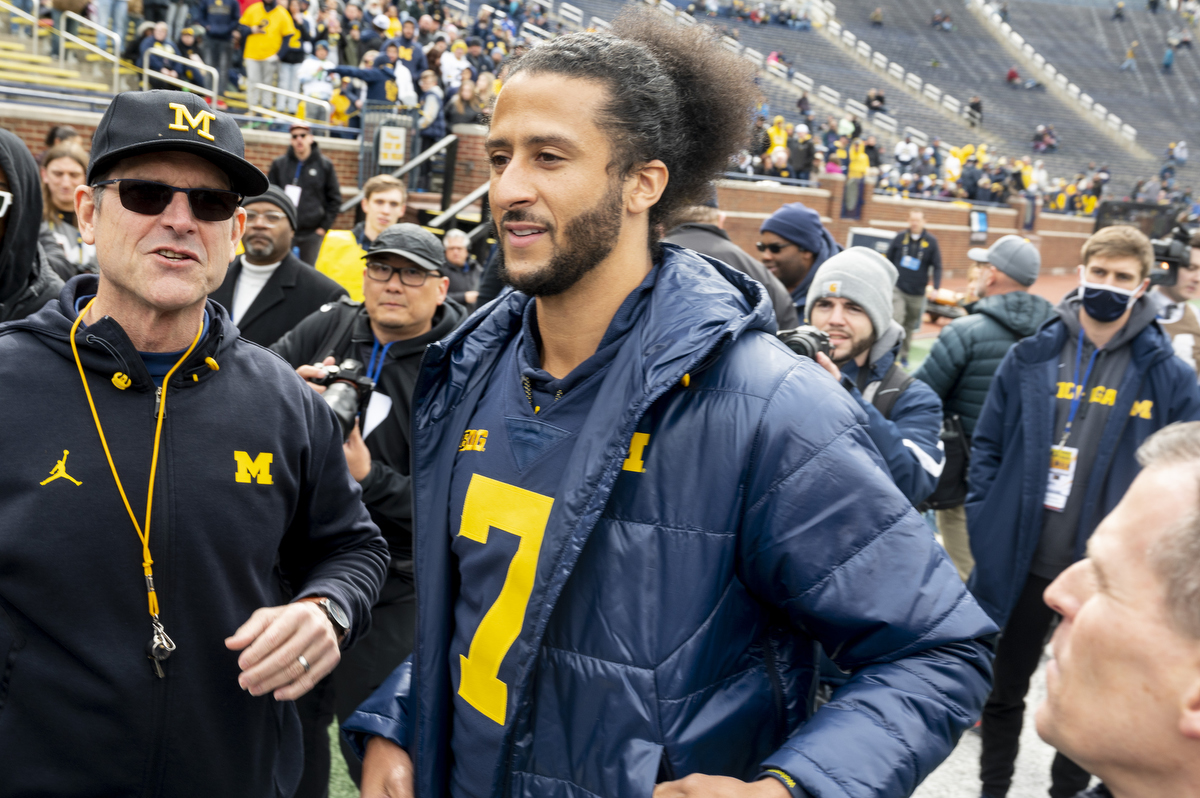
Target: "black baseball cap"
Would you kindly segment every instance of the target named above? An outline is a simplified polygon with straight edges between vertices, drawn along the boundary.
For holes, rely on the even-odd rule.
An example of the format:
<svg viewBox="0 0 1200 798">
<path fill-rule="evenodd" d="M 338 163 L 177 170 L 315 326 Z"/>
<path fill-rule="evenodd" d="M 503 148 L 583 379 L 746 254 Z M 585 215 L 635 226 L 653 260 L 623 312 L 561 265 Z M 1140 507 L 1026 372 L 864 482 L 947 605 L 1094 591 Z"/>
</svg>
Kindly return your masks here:
<svg viewBox="0 0 1200 798">
<path fill-rule="evenodd" d="M 233 191 L 248 196 L 262 195 L 270 184 L 262 171 L 244 158 L 244 141 L 236 122 L 228 115 L 210 108 L 198 95 L 178 91 L 152 90 L 123 92 L 115 96 L 105 112 L 94 134 L 86 180 L 90 184 L 122 159 L 154 152 L 182 151 L 195 154 L 211 162 L 227 174 Z"/>
<path fill-rule="evenodd" d="M 438 271 L 443 260 L 444 250 L 438 238 L 418 225 L 410 223 L 397 223 L 386 228 L 372 243 L 363 257 L 367 258 L 376 254 L 393 254 L 406 258 L 415 264 L 430 271 Z"/>
</svg>

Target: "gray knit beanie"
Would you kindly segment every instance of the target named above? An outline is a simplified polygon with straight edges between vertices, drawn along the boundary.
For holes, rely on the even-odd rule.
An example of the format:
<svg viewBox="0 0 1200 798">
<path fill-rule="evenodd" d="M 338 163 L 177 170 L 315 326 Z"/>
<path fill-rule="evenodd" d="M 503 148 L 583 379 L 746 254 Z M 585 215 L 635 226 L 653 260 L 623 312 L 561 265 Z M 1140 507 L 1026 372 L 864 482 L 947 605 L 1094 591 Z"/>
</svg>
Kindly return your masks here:
<svg viewBox="0 0 1200 798">
<path fill-rule="evenodd" d="M 898 273 L 894 265 L 874 250 L 862 246 L 850 248 L 826 260 L 818 269 L 808 291 L 806 309 L 808 316 L 817 300 L 827 297 L 838 297 L 847 299 L 862 307 L 870 319 L 877 337 L 882 335 L 888 329 L 893 317 L 893 288 L 897 280 Z"/>
</svg>

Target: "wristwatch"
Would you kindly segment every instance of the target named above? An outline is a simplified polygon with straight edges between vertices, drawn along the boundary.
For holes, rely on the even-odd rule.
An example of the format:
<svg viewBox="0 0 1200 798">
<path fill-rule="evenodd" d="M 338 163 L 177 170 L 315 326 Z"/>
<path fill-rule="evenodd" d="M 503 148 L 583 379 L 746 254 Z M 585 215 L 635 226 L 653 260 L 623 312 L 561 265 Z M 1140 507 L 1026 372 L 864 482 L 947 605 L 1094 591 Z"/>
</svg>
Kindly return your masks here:
<svg viewBox="0 0 1200 798">
<path fill-rule="evenodd" d="M 321 598 L 316 603 L 322 609 L 333 626 L 337 638 L 339 643 L 344 639 L 349 630 L 349 620 L 347 615 L 341 607 L 328 598 Z"/>
</svg>

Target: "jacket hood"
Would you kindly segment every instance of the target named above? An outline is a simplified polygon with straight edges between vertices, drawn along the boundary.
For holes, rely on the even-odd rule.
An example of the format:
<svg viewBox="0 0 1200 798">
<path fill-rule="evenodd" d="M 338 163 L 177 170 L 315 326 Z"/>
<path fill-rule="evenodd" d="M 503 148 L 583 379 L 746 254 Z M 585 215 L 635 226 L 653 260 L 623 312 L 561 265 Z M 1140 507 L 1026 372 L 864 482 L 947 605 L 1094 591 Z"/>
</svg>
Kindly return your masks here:
<svg viewBox="0 0 1200 798">
<path fill-rule="evenodd" d="M 86 370 L 110 380 L 118 371 L 130 377 L 129 389 L 152 392 L 156 387 L 139 353 L 122 328 L 113 318 L 106 316 L 100 320 L 77 331 L 76 342 L 81 362 Z M 51 301 L 35 314 L 9 324 L 6 329 L 25 330 L 35 335 L 55 353 L 69 360 L 74 360 L 70 342 L 70 330 L 78 315 L 75 309 L 76 299 L 96 294 L 99 279 L 97 275 L 86 274 L 74 277 L 65 285 L 56 301 Z M 208 317 L 207 333 L 186 361 L 171 378 L 171 386 L 176 388 L 193 386 L 209 378 L 215 371 L 205 361 L 210 357 L 219 365 L 223 355 L 237 340 L 239 333 L 226 312 L 219 304 L 208 299 L 206 306 Z"/>
<path fill-rule="evenodd" d="M 30 283 L 38 259 L 37 240 L 43 209 L 41 186 L 37 164 L 21 139 L 7 130 L 0 130 L 0 166 L 7 178 L 9 192 L 14 196 L 5 218 L 6 230 L 0 245 L 0 302 L 10 302 L 22 293 Z"/>
<path fill-rule="evenodd" d="M 877 366 L 881 365 L 886 356 L 890 354 L 894 356 L 898 351 L 901 344 L 906 336 L 903 326 L 893 319 L 884 332 L 871 347 L 867 362 L 869 367 L 873 369 Z M 891 359 L 887 365 L 891 366 Z"/>
<path fill-rule="evenodd" d="M 1006 294 L 986 297 L 978 301 L 973 308 L 973 312 L 983 314 L 993 319 L 1022 338 L 1033 334 L 1054 312 L 1054 306 L 1043 298 L 1024 291 L 1014 291 Z"/>
<path fill-rule="evenodd" d="M 1125 326 L 1108 342 L 1105 348 L 1111 351 L 1130 342 L 1157 318 L 1158 306 L 1144 294 L 1136 300 Z M 1077 290 L 1070 293 L 1060 302 L 1056 309 L 1059 316 L 1066 325 L 1071 337 L 1077 336 L 1080 331 L 1079 315 L 1082 304 L 1081 292 Z"/>
<path fill-rule="evenodd" d="M 639 336 L 642 356 L 636 360 L 644 392 L 678 381 L 688 369 L 698 370 L 726 345 L 752 330 L 773 334 L 776 328 L 773 309 L 765 289 L 757 282 L 721 262 L 676 245 L 663 243 L 660 272 L 649 305 L 630 334 Z M 487 375 L 504 343 L 519 331 L 529 296 L 512 290 L 475 313 L 445 339 L 431 345 L 425 355 L 422 372 L 449 371 L 441 391 L 418 399 L 413 412 L 437 420 L 456 405 L 470 384 Z"/>
</svg>

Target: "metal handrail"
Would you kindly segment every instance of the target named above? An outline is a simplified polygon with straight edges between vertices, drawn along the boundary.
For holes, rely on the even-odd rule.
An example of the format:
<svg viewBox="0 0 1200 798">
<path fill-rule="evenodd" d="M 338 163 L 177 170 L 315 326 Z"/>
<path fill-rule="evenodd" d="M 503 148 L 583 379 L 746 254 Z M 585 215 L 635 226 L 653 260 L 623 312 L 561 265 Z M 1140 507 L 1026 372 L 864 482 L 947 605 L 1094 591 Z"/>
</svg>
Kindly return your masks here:
<svg viewBox="0 0 1200 798">
<path fill-rule="evenodd" d="M 143 90 L 149 90 L 149 83 L 150 77 L 182 87 L 210 97 L 215 105 L 217 99 L 216 88 L 209 89 L 181 79 L 154 72 L 148 68 L 148 61 L 152 54 L 164 59 L 187 65 L 189 68 L 198 69 L 206 74 L 211 73 L 212 85 L 216 87 L 219 77 L 218 69 L 177 54 L 161 51 L 156 51 L 152 48 L 143 53 L 141 66 L 142 72 L 142 84 Z"/>
<path fill-rule="evenodd" d="M 290 124 L 310 124 L 310 122 L 301 118 L 261 106 L 247 106 L 248 111 L 254 112 L 260 116 L 268 117 L 286 122 Z"/>
<path fill-rule="evenodd" d="M 60 33 L 66 33 L 66 21 L 72 19 L 95 30 L 98 35 L 102 33 L 113 42 L 114 52 L 114 61 L 119 62 L 120 43 L 124 40 L 114 32 L 89 19 L 71 11 L 64 11 L 60 16 Z M 66 47 L 60 47 L 59 58 L 61 68 L 65 63 Z"/>
<path fill-rule="evenodd" d="M 15 13 L 19 18 L 23 18 L 31 24 L 32 28 L 32 38 L 31 51 L 33 55 L 38 55 L 38 42 L 39 38 L 38 33 L 39 29 L 38 18 L 33 15 L 6 2 L 0 1 L 0 10 L 6 10 L 10 15 Z"/>
<path fill-rule="evenodd" d="M 447 209 L 438 216 L 427 223 L 428 227 L 440 227 L 464 209 L 473 203 L 488 192 L 490 188 L 490 180 L 481 185 Z"/>
<path fill-rule="evenodd" d="M 271 92 L 302 101 L 309 105 L 313 105 L 324 108 L 326 112 L 325 121 L 329 121 L 332 118 L 333 108 L 332 104 L 326 101 L 296 92 L 281 89 L 262 83 L 256 83 L 254 87 L 262 91 Z"/>
<path fill-rule="evenodd" d="M 112 63 L 112 74 L 113 94 L 120 93 L 120 73 L 119 58 L 105 50 L 98 47 L 91 43 L 64 30 L 56 30 L 50 27 L 49 31 L 60 36 L 59 48 L 61 60 L 65 51 L 64 40 L 74 43 L 84 49 L 99 55 Z"/>
<path fill-rule="evenodd" d="M 392 173 L 393 177 L 400 178 L 407 174 L 415 168 L 433 157 L 442 150 L 458 142 L 458 137 L 454 134 L 450 134 L 423 151 L 415 158 L 407 162 Z M 364 197 L 364 192 L 360 189 L 353 198 L 342 203 L 339 209 L 339 213 L 348 211 L 355 207 Z"/>
<path fill-rule="evenodd" d="M 35 100 L 51 100 L 58 104 L 73 103 L 88 106 L 88 110 L 95 111 L 98 106 L 102 112 L 111 102 L 113 98 L 69 94 L 65 93 L 26 89 L 12 86 L 0 86 L 0 96 L 14 96 L 18 98 L 27 98 Z"/>
</svg>

